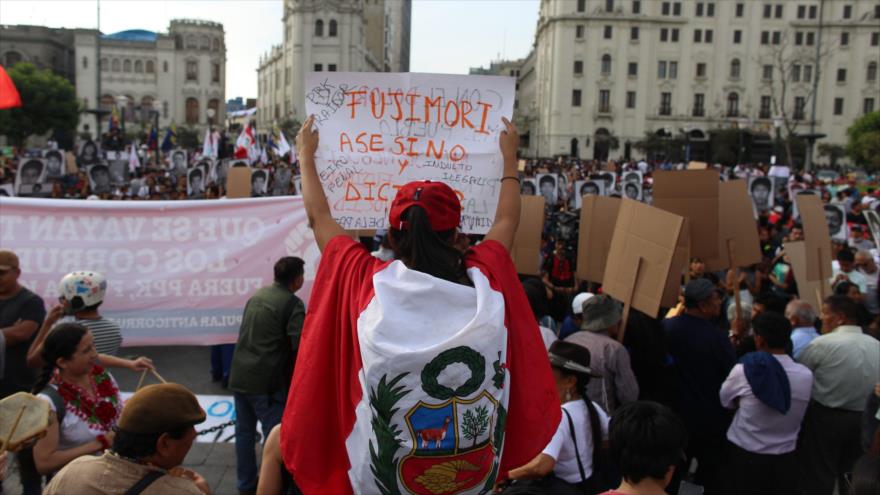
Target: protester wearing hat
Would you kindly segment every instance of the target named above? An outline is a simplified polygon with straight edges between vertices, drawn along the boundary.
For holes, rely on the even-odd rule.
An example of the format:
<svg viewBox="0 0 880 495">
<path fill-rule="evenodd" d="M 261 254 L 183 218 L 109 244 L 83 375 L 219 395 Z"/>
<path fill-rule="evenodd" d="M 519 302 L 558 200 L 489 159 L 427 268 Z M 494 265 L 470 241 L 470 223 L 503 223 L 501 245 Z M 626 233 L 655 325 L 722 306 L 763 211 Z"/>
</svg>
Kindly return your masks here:
<svg viewBox="0 0 880 495">
<path fill-rule="evenodd" d="M 685 314 L 664 320 L 663 325 L 667 340 L 667 349 L 674 363 L 678 380 L 679 395 L 674 408 L 687 425 L 690 441 L 687 452 L 688 459 L 697 458 L 698 464 L 696 482 L 704 487 L 707 495 L 721 493 L 722 487 L 720 476 L 725 440 L 725 433 L 730 421 L 730 414 L 721 405 L 718 397 L 721 385 L 736 362 L 735 351 L 725 332 L 721 330 L 716 322 L 720 312 L 721 300 L 714 284 L 707 279 L 697 279 L 688 283 L 684 290 Z"/>
<path fill-rule="evenodd" d="M 568 493 L 572 486 L 578 490 L 569 493 L 595 493 L 605 488 L 594 474 L 598 472 L 598 455 L 603 439 L 607 437 L 609 416 L 587 396 L 588 384 L 595 378 L 603 378 L 591 365 L 591 353 L 587 348 L 571 342 L 557 341 L 552 344 L 548 352 L 557 390 L 562 403 L 563 417 L 552 439 L 542 452 L 528 463 L 510 471 L 508 478 L 512 480 L 532 480 L 543 479 L 542 486 L 551 481 L 545 479 L 552 474 L 556 479 L 551 482 L 556 484 L 548 493 Z"/>
<path fill-rule="evenodd" d="M 531 460 L 550 442 L 560 422 L 561 410 L 545 406 L 557 399 L 546 350 L 509 253 L 520 218 L 520 189 L 517 158 L 518 138 L 515 126 L 504 118 L 498 138 L 504 173 L 495 180 L 500 192 L 494 223 L 482 242 L 463 253 L 455 247 L 462 216 L 462 203 L 455 191 L 444 182 L 424 181 L 388 185 L 390 205 L 387 227 L 394 260 L 384 262 L 372 256 L 365 246 L 350 238 L 334 219 L 314 164 L 318 140 L 314 115 L 305 122 L 297 137 L 302 175 L 303 202 L 318 245 L 322 252 L 281 431 L 281 449 L 285 464 L 303 493 L 340 493 L 385 491 L 385 487 L 409 486 L 418 482 L 395 467 L 400 443 L 428 450 L 436 445 L 475 445 L 450 425 L 454 418 L 424 414 L 430 408 L 444 407 L 451 398 L 480 397 L 488 404 L 504 404 L 504 427 L 492 435 L 482 434 L 483 452 L 466 458 L 466 448 L 446 459 L 465 462 L 484 474 L 457 485 L 457 492 L 474 491 L 508 471 Z M 487 424 L 498 425 L 503 411 L 494 405 L 485 407 Z M 450 382 L 447 370 L 464 368 L 466 382 Z M 372 462 L 369 452 L 378 447 L 381 452 Z M 425 489 L 417 483 L 409 491 Z M 428 473 L 443 478 L 450 473 Z"/>
<path fill-rule="evenodd" d="M 6 366 L 0 371 L 0 400 L 17 392 L 30 390 L 36 377 L 26 363 L 27 352 L 30 344 L 46 316 L 46 311 L 42 298 L 19 283 L 21 272 L 18 256 L 12 251 L 0 250 L 0 332 L 5 343 L 4 361 Z"/>
<path fill-rule="evenodd" d="M 211 491 L 205 479 L 197 473 L 180 467 L 196 438 L 195 425 L 205 421 L 206 415 L 194 394 L 182 385 L 169 383 L 147 386 L 136 392 L 126 403 L 118 423 L 112 449 L 99 456 L 83 456 L 71 462 L 54 476 L 44 491 L 44 495 L 65 494 L 90 495 L 120 495 L 128 493 L 148 495 L 180 494 L 209 495 Z"/>
<path fill-rule="evenodd" d="M 559 339 L 563 340 L 572 334 L 580 330 L 581 324 L 583 320 L 583 304 L 595 294 L 588 292 L 583 292 L 576 295 L 572 301 L 572 313 L 564 320 L 559 332 Z"/>
<path fill-rule="evenodd" d="M 587 388 L 587 394 L 591 400 L 602 405 L 605 411 L 611 414 L 621 405 L 639 399 L 639 386 L 631 367 L 629 351 L 616 339 L 623 310 L 619 303 L 606 294 L 600 294 L 585 301 L 582 307 L 583 319 L 580 331 L 573 334 L 564 340 L 587 348 L 592 356 L 591 367 L 602 375 L 602 380 L 592 380 Z"/>
</svg>

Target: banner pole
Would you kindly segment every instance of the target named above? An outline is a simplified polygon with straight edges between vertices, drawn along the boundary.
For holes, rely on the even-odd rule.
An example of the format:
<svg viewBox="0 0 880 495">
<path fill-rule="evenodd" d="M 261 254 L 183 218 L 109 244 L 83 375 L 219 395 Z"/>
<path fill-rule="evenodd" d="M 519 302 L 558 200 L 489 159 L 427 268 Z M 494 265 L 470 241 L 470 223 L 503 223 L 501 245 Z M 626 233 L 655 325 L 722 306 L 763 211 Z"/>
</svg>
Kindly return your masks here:
<svg viewBox="0 0 880 495">
<path fill-rule="evenodd" d="M 634 295 L 635 291 L 635 287 L 638 280 L 643 259 L 640 255 L 638 259 L 634 276 L 629 289 L 629 295 L 627 299 L 624 303 L 623 313 L 622 314 L 621 323 L 618 334 L 618 341 L 622 343 L 623 342 Z"/>
</svg>

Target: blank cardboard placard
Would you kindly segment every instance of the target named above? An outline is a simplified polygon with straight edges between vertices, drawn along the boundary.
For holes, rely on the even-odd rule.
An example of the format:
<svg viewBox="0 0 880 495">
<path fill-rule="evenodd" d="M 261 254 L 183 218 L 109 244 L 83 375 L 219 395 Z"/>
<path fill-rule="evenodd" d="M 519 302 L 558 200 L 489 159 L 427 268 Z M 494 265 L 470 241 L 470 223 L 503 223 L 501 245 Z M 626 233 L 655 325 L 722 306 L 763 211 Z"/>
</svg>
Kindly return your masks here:
<svg viewBox="0 0 880 495">
<path fill-rule="evenodd" d="M 653 206 L 689 219 L 690 256 L 706 260 L 718 257 L 719 209 L 719 172 L 715 170 L 689 170 L 685 171 L 659 171 L 654 173 L 653 190 Z"/>
<path fill-rule="evenodd" d="M 544 197 L 539 196 L 521 196 L 521 215 L 519 224 L 511 251 L 511 256 L 517 269 L 517 273 L 527 275 L 540 275 L 540 260 L 541 234 L 543 229 L 544 213 Z"/>
<path fill-rule="evenodd" d="M 797 195 L 795 199 L 800 216 L 804 233 L 806 256 L 806 280 L 812 281 L 831 277 L 831 244 L 828 226 L 825 215 L 823 205 L 819 196 L 811 195 Z"/>
<path fill-rule="evenodd" d="M 687 166 L 687 170 L 704 170 L 708 169 L 708 163 L 704 162 L 690 161 Z"/>
<path fill-rule="evenodd" d="M 230 199 L 237 198 L 247 198 L 251 197 L 251 175 L 252 169 L 248 167 L 233 167 L 228 170 L 226 182 L 226 197 Z"/>
<path fill-rule="evenodd" d="M 628 199 L 622 199 L 619 211 L 603 279 L 603 291 L 626 304 L 629 300 L 632 307 L 652 316 L 656 315 L 660 307 L 667 284 L 671 266 L 684 224 L 684 217 Z"/>
<path fill-rule="evenodd" d="M 822 280 L 809 280 L 807 276 L 807 245 L 805 241 L 783 243 L 784 252 L 787 256 L 792 268 L 800 299 L 810 302 L 817 314 L 821 308 L 822 299 L 832 294 L 831 287 L 829 279 L 830 275 Z M 830 259 L 828 269 L 830 270 Z"/>
<path fill-rule="evenodd" d="M 582 280 L 600 283 L 604 277 L 606 264 L 620 205 L 622 199 L 618 198 L 590 195 L 582 197 L 577 263 L 577 277 Z"/>
<path fill-rule="evenodd" d="M 719 235 L 718 256 L 706 261 L 708 270 L 716 271 L 734 267 L 745 267 L 762 261 L 762 256 L 756 223 L 751 215 L 742 213 L 751 211 L 752 201 L 748 193 L 747 184 L 745 180 L 733 180 L 719 184 Z M 731 261 L 728 250 L 728 240 L 730 240 L 734 258 Z"/>
<path fill-rule="evenodd" d="M 676 306 L 681 291 L 682 277 L 683 272 L 688 268 L 689 230 L 688 221 L 685 217 L 682 227 L 675 249 L 667 278 L 666 283 L 661 301 L 661 307 L 670 308 Z"/>
</svg>

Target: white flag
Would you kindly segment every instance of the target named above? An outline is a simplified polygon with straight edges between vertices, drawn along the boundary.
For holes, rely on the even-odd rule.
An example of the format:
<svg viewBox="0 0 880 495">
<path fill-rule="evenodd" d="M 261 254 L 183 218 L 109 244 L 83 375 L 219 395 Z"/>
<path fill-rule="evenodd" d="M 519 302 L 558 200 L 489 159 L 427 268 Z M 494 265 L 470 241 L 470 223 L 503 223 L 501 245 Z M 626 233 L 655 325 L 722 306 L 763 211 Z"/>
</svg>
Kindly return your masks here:
<svg viewBox="0 0 880 495">
<path fill-rule="evenodd" d="M 211 133 L 210 129 L 206 129 L 206 132 L 203 144 L 202 155 L 204 157 L 215 157 L 215 146 L 212 133 Z"/>
<path fill-rule="evenodd" d="M 140 166 L 140 164 L 137 153 L 138 148 L 136 140 L 135 142 L 134 140 L 130 148 L 129 157 L 129 168 L 131 173 L 135 173 L 136 169 Z"/>
<path fill-rule="evenodd" d="M 277 148 L 277 155 L 282 156 L 291 151 L 291 147 L 287 141 L 285 135 L 283 131 L 279 131 L 279 138 Z"/>
</svg>

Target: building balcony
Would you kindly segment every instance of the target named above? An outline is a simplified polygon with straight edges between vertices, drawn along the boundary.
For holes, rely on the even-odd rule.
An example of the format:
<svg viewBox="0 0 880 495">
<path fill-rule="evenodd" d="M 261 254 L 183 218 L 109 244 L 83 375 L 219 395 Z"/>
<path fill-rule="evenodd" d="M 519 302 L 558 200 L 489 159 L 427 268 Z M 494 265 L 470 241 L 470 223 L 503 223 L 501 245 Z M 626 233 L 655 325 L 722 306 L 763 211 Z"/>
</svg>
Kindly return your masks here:
<svg viewBox="0 0 880 495">
<path fill-rule="evenodd" d="M 672 115 L 672 111 L 671 106 L 663 106 L 659 107 L 657 115 L 661 116 L 670 116 Z"/>
<path fill-rule="evenodd" d="M 593 117 L 596 119 L 612 119 L 614 115 L 613 107 L 610 105 L 601 105 L 601 104 L 594 107 Z"/>
<path fill-rule="evenodd" d="M 692 116 L 695 117 L 705 117 L 705 108 L 703 107 L 697 107 L 692 110 Z"/>
</svg>

